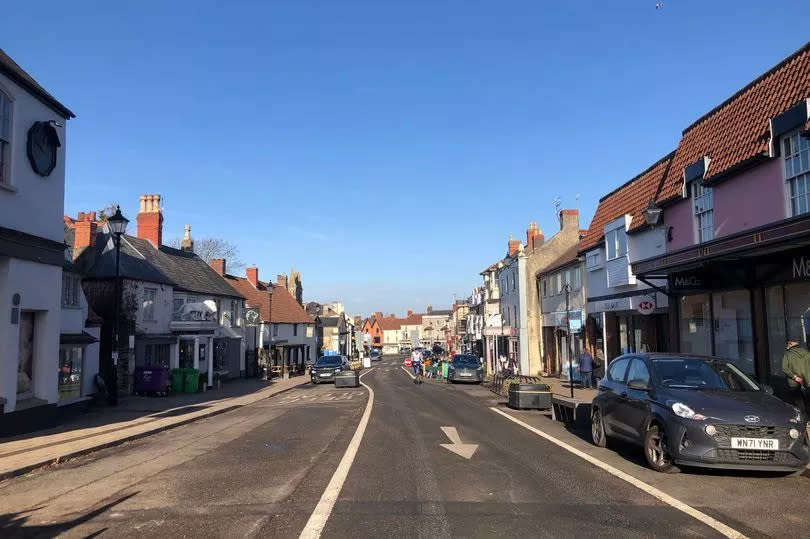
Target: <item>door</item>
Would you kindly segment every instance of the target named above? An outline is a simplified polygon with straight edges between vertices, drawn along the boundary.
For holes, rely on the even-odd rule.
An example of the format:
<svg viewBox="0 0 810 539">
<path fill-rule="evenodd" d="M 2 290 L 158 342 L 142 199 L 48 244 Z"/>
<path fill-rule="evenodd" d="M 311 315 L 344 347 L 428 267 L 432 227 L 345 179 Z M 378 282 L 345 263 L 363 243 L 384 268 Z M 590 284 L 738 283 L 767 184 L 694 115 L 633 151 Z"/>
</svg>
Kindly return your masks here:
<svg viewBox="0 0 810 539">
<path fill-rule="evenodd" d="M 648 391 L 634 390 L 626 385 L 624 391 L 620 393 L 614 413 L 615 423 L 621 434 L 638 441 L 643 440 L 644 428 L 648 416 L 649 402 L 649 395 Z M 645 362 L 640 358 L 633 358 L 627 373 L 626 380 L 627 385 L 632 381 L 639 381 L 650 385 L 650 374 Z"/>
<path fill-rule="evenodd" d="M 33 388 L 34 335 L 35 321 L 35 312 L 25 311 L 20 314 L 19 323 L 18 365 L 17 380 L 17 401 L 34 397 Z"/>
<path fill-rule="evenodd" d="M 626 372 L 630 361 L 629 357 L 624 356 L 618 358 L 612 362 L 608 369 L 606 378 L 600 383 L 600 387 L 604 390 L 604 396 L 601 397 L 602 405 L 602 412 L 605 424 L 606 432 L 610 434 L 622 434 L 621 428 L 619 428 L 615 414 L 619 406 L 619 399 L 624 398 L 621 393 L 626 393 L 625 378 Z"/>
</svg>

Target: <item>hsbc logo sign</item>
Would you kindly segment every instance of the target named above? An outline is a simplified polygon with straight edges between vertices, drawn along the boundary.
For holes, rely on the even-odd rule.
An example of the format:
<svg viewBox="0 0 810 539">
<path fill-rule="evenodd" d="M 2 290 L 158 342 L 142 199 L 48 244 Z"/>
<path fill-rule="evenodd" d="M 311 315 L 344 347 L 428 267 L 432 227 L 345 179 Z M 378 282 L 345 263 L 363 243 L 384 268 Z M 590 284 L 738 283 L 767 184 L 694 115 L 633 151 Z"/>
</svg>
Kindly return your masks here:
<svg viewBox="0 0 810 539">
<path fill-rule="evenodd" d="M 656 306 L 656 302 L 654 297 L 649 296 L 642 296 L 637 299 L 636 305 L 636 309 L 640 314 L 647 315 L 652 314 L 655 310 Z"/>
</svg>

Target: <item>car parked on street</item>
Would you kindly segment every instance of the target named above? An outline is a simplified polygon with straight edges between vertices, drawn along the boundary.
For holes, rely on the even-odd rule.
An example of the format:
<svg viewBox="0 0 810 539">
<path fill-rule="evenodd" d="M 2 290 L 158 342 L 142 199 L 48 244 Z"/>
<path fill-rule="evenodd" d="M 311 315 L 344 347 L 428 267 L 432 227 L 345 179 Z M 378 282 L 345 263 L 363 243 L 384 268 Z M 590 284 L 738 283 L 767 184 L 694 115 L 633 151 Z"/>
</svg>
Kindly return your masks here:
<svg viewBox="0 0 810 539">
<path fill-rule="evenodd" d="M 335 356 L 323 356 L 310 368 L 311 383 L 316 384 L 324 382 L 334 382 L 334 378 L 336 373 L 346 370 L 352 370 L 348 359 L 344 356 L 333 355 Z"/>
<path fill-rule="evenodd" d="M 399 352 L 400 355 L 407 355 L 411 353 L 411 349 L 408 347 L 400 347 Z"/>
<path fill-rule="evenodd" d="M 375 350 L 372 350 L 370 354 L 370 360 L 373 361 L 379 361 L 383 358 L 379 351 Z"/>
<path fill-rule="evenodd" d="M 655 471 L 667 473 L 677 472 L 679 465 L 747 470 L 765 470 L 789 472 L 800 472 L 805 469 L 810 458 L 805 416 L 799 409 L 773 396 L 770 387 L 756 383 L 729 361 L 717 358 L 676 354 L 639 353 L 620 356 L 612 361 L 592 403 L 592 439 L 595 446 L 604 447 L 610 437 L 641 445 L 648 465 Z"/>
<path fill-rule="evenodd" d="M 484 378 L 483 367 L 480 360 L 477 356 L 469 354 L 456 354 L 453 358 L 448 367 L 447 379 L 448 383 L 467 382 L 482 384 Z"/>
</svg>

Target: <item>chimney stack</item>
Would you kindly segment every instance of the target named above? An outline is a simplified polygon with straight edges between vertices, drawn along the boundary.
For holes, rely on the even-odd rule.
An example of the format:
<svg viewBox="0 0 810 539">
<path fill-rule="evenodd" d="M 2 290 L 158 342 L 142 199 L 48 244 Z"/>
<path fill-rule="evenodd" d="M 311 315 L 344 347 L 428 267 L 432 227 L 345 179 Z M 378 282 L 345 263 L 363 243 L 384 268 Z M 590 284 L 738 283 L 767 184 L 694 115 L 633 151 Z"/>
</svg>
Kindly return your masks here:
<svg viewBox="0 0 810 539">
<path fill-rule="evenodd" d="M 184 227 L 184 236 L 181 242 L 181 250 L 187 252 L 194 252 L 194 243 L 190 236 L 191 226 L 187 224 Z"/>
<path fill-rule="evenodd" d="M 375 313 L 374 311 L 374 316 L 377 318 L 383 318 L 383 313 L 380 311 L 376 311 Z"/>
<path fill-rule="evenodd" d="M 74 233 L 73 258 L 75 260 L 85 248 L 91 247 L 95 245 L 96 235 L 98 223 L 96 221 L 96 212 L 78 212 L 77 221 L 73 223 Z"/>
<path fill-rule="evenodd" d="M 521 245 L 520 240 L 514 240 L 510 234 L 508 242 L 508 256 L 513 256 L 517 254 Z"/>
<path fill-rule="evenodd" d="M 427 305 L 426 310 L 427 313 L 432 313 L 433 309 L 432 305 Z"/>
<path fill-rule="evenodd" d="M 246 279 L 256 288 L 258 288 L 259 281 L 258 270 L 257 266 L 250 266 L 245 269 Z"/>
<path fill-rule="evenodd" d="M 526 232 L 527 241 L 526 244 L 528 249 L 534 249 L 540 246 L 544 241 L 544 236 L 541 229 L 537 227 L 537 222 L 531 222 Z"/>
<path fill-rule="evenodd" d="M 277 285 L 286 289 L 288 280 L 286 274 L 277 274 L 277 282 L 276 280 Z"/>
<path fill-rule="evenodd" d="M 162 210 L 160 205 L 161 195 L 140 195 L 140 208 L 137 217 L 137 238 L 147 240 L 157 249 L 162 245 L 162 227 L 163 221 Z"/>
<path fill-rule="evenodd" d="M 216 271 L 219 275 L 224 276 L 226 272 L 226 259 L 222 258 L 215 258 L 208 261 L 209 266 Z"/>
<path fill-rule="evenodd" d="M 407 314 L 408 317 L 411 317 L 413 315 L 413 311 L 410 309 L 408 309 Z"/>
<path fill-rule="evenodd" d="M 560 230 L 573 229 L 571 230 L 579 231 L 579 211 L 576 209 L 564 209 L 560 211 L 559 219 L 560 217 Z"/>
</svg>

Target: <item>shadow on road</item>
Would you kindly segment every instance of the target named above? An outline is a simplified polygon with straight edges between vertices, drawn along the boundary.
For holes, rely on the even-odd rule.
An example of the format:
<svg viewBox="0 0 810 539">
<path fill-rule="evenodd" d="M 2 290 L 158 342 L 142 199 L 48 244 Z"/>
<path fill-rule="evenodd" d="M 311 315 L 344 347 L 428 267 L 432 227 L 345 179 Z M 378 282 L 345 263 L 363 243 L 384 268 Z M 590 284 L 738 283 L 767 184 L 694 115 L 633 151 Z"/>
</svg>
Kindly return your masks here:
<svg viewBox="0 0 810 539">
<path fill-rule="evenodd" d="M 133 492 L 83 515 L 68 521 L 53 524 L 27 525 L 30 513 L 44 507 L 40 506 L 25 512 L 4 514 L 0 514 L 0 536 L 7 538 L 25 537 L 26 538 L 55 537 L 87 522 L 121 503 L 138 494 L 138 492 Z M 108 529 L 103 527 L 90 533 L 84 537 L 96 537 Z"/>
</svg>

